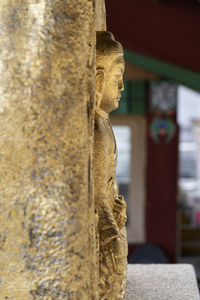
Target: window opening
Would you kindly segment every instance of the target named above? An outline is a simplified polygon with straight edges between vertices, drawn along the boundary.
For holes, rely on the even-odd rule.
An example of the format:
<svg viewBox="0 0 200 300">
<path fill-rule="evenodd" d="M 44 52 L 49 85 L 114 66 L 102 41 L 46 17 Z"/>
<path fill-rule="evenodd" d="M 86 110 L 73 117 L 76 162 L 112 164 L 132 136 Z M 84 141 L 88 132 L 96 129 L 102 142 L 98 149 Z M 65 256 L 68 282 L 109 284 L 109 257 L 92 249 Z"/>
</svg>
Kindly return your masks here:
<svg viewBox="0 0 200 300">
<path fill-rule="evenodd" d="M 178 92 L 178 121 L 180 130 L 179 141 L 179 176 L 178 185 L 179 189 L 178 200 L 180 215 L 180 224 L 179 224 L 181 240 L 179 242 L 180 255 L 179 262 L 184 263 L 191 263 L 195 268 L 197 274 L 197 278 L 200 279 L 200 200 L 200 93 L 194 91 L 180 85 Z"/>
<path fill-rule="evenodd" d="M 129 211 L 130 199 L 130 194 L 131 172 L 131 128 L 128 126 L 113 126 L 113 130 L 115 135 L 117 145 L 118 153 L 118 159 L 117 168 L 116 172 L 117 182 L 119 186 L 119 194 L 123 196 L 125 198 L 128 207 L 127 212 Z M 129 215 L 128 218 L 129 220 Z"/>
</svg>

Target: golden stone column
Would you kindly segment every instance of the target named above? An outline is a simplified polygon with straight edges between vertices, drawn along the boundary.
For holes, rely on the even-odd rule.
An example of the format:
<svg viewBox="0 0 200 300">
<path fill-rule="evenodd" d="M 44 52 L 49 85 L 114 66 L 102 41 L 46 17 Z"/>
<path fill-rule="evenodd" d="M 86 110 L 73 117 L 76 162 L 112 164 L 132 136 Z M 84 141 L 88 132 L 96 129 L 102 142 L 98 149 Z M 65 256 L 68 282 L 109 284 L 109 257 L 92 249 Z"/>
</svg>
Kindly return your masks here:
<svg viewBox="0 0 200 300">
<path fill-rule="evenodd" d="M 94 203 L 92 188 L 91 163 L 92 139 L 93 131 L 91 125 L 93 119 L 95 51 L 95 28 L 103 30 L 105 26 L 103 0 L 94 1 L 82 0 L 65 1 L 61 0 L 0 0 L 0 26 L 1 30 L 0 49 L 0 196 L 0 294 L 2 299 L 79 299 L 83 300 L 98 299 L 98 279 L 94 270 L 96 260 Z M 98 13 L 100 8 L 102 18 Z"/>
</svg>

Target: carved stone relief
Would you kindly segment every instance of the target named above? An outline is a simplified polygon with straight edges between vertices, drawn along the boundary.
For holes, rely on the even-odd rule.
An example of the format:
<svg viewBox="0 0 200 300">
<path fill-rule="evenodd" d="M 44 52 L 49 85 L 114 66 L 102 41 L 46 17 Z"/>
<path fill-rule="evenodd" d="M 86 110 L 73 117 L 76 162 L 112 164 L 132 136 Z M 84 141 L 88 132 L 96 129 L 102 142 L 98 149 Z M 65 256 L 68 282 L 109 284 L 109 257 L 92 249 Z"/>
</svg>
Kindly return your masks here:
<svg viewBox="0 0 200 300">
<path fill-rule="evenodd" d="M 99 31 L 97 34 L 96 59 L 96 99 L 95 118 L 94 141 L 94 180 L 95 204 L 98 217 L 99 260 L 100 280 L 99 287 L 99 295 L 101 300 L 120 299 L 124 299 L 125 295 L 126 283 L 127 255 L 127 245 L 125 225 L 126 221 L 126 204 L 124 198 L 118 194 L 118 186 L 116 180 L 116 175 L 117 153 L 116 143 L 111 124 L 109 120 L 109 113 L 117 108 L 121 96 L 121 92 L 124 88 L 123 81 L 124 64 L 123 51 L 121 44 L 116 41 L 111 33 L 104 31 Z"/>
<path fill-rule="evenodd" d="M 1 74 L 0 95 L 0 200 L 0 294 L 2 299 L 20 299 L 33 300 L 68 299 L 73 300 L 124 299 L 126 280 L 126 261 L 127 249 L 125 227 L 126 218 L 125 213 L 126 207 L 123 197 L 119 196 L 115 176 L 117 154 L 115 140 L 109 120 L 108 113 L 117 107 L 123 85 L 122 76 L 124 69 L 123 52 L 120 44 L 116 42 L 111 34 L 99 32 L 97 36 L 97 53 L 96 102 L 95 106 L 95 52 L 96 30 L 106 30 L 104 0 L 71 0 L 67 1 L 59 0 L 50 1 L 46 0 L 15 0 L 11 1 L 3 0 L 0 3 L 0 25 L 1 29 L 0 50 L 0 70 Z M 94 180 L 91 169 L 94 156 Z M 93 179 L 95 186 L 93 198 Z M 93 156 L 93 138 L 95 139 Z"/>
</svg>

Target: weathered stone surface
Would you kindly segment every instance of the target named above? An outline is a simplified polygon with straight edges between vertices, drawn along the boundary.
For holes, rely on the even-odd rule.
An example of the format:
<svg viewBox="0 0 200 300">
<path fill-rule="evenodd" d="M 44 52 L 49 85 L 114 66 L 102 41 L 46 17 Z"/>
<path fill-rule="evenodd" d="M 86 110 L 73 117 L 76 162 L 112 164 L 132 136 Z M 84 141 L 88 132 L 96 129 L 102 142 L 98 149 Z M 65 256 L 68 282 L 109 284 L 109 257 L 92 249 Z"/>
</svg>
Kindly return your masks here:
<svg viewBox="0 0 200 300">
<path fill-rule="evenodd" d="M 104 1 L 100 0 L 96 0 L 95 5 L 95 15 L 96 25 L 96 29 L 97 31 L 101 31 L 106 30 L 106 10 Z"/>
<path fill-rule="evenodd" d="M 128 274 L 127 291 L 127 295 L 126 300 L 198 300 L 200 299 L 198 290 L 197 285 L 196 278 L 193 267 L 191 265 L 183 264 L 147 264 L 145 265 L 139 264 L 128 265 Z"/>
<path fill-rule="evenodd" d="M 0 49 L 0 177 L 0 290 L 1 299 L 65 299 L 97 299 L 97 275 L 93 272 L 96 260 L 95 256 L 94 203 L 90 173 L 91 163 L 91 137 L 93 133 L 90 128 L 93 118 L 94 88 L 95 11 L 92 0 L 80 0 L 66 1 L 60 0 L 2 0 L 0 4 L 0 26 L 1 30 Z M 98 29 L 104 22 L 100 18 L 96 22 Z M 97 4 L 101 7 L 103 2 L 98 0 Z"/>
</svg>

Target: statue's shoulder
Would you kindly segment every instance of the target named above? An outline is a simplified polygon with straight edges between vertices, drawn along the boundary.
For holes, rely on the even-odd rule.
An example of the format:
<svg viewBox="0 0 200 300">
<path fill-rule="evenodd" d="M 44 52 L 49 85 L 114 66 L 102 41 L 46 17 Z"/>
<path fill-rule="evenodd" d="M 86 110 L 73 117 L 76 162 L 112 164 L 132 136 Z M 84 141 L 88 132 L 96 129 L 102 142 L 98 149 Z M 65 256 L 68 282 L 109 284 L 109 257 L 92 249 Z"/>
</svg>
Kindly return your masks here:
<svg viewBox="0 0 200 300">
<path fill-rule="evenodd" d="M 108 123 L 106 119 L 101 116 L 100 116 L 96 114 L 95 113 L 94 126 L 94 131 L 95 139 L 100 139 L 105 140 L 107 135 L 108 135 Z"/>
<path fill-rule="evenodd" d="M 94 132 L 95 136 L 102 135 L 103 135 L 104 130 L 103 121 L 101 117 L 99 116 L 95 116 L 94 123 Z"/>
</svg>

